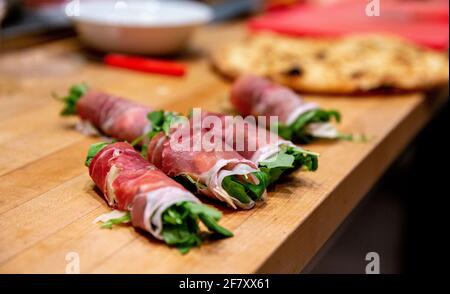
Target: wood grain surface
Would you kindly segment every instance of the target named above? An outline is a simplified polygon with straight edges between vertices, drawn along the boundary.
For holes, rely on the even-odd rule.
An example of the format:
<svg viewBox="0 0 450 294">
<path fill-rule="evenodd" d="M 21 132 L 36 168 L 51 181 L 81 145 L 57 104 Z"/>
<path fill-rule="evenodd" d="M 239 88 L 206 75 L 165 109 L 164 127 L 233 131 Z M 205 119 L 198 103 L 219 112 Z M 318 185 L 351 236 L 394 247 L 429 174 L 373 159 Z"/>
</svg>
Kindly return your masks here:
<svg viewBox="0 0 450 294">
<path fill-rule="evenodd" d="M 271 189 L 266 203 L 250 211 L 232 211 L 222 208 L 224 215 L 221 223 L 235 233 L 235 237 L 207 244 L 184 255 L 129 227 L 120 227 L 110 230 L 102 229 L 92 222 L 97 216 L 109 210 L 102 198 L 93 190 L 93 184 L 83 163 L 88 146 L 99 139 L 85 137 L 74 130 L 75 118 L 63 118 L 59 116 L 61 105 L 51 97 L 52 92 L 63 94 L 72 83 L 85 82 L 93 87 L 159 108 L 185 112 L 196 105 L 214 111 L 230 111 L 227 96 L 230 83 L 212 70 L 206 58 L 208 53 L 229 41 L 244 36 L 245 31 L 240 24 L 205 27 L 196 34 L 191 50 L 180 59 L 188 63 L 188 74 L 182 78 L 153 75 L 106 67 L 97 61 L 98 55 L 87 50 L 74 38 L 61 40 L 3 53 L 0 60 L 0 273 L 64 273 L 67 265 L 66 257 L 70 251 L 80 255 L 80 268 L 83 273 L 296 273 L 303 268 L 400 152 L 426 123 L 447 97 L 434 95 L 427 97 L 422 93 L 390 96 L 348 97 L 307 96 L 308 100 L 316 101 L 326 108 L 337 108 L 343 115 L 340 131 L 357 134 L 364 133 L 371 139 L 367 143 L 343 142 L 311 144 L 308 148 L 321 153 L 319 169 L 316 173 L 298 172 Z"/>
</svg>

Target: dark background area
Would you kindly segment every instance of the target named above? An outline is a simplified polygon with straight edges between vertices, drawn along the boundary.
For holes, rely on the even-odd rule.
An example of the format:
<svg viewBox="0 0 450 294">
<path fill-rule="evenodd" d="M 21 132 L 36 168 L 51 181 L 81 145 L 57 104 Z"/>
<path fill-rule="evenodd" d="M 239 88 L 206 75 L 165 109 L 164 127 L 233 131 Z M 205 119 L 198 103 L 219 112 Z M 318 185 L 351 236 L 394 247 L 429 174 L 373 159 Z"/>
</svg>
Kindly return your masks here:
<svg viewBox="0 0 450 294">
<path fill-rule="evenodd" d="M 368 252 L 375 251 L 380 255 L 380 273 L 409 273 L 434 274 L 445 268 L 448 257 L 448 220 L 450 213 L 447 199 L 450 195 L 449 190 L 450 185 L 449 144 L 450 127 L 449 118 L 449 105 L 448 102 L 436 116 L 408 147 L 338 229 L 333 236 L 304 270 L 305 273 L 365 273 L 366 264 L 365 257 Z"/>
</svg>

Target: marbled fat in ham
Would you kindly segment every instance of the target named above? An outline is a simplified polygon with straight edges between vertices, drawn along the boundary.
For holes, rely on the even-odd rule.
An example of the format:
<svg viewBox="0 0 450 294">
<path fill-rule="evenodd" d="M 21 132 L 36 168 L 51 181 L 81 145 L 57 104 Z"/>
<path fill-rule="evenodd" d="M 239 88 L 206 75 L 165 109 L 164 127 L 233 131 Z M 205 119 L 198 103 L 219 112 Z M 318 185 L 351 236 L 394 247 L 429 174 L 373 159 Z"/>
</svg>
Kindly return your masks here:
<svg viewBox="0 0 450 294">
<path fill-rule="evenodd" d="M 147 151 L 148 161 L 152 163 L 163 171 L 163 172 L 171 177 L 182 175 L 187 175 L 207 187 L 200 190 L 201 193 L 209 197 L 225 202 L 230 206 L 234 208 L 238 207 L 246 209 L 253 207 L 254 203 L 253 201 L 249 204 L 245 204 L 236 199 L 231 196 L 223 189 L 221 184 L 224 177 L 230 175 L 248 175 L 252 182 L 257 183 L 259 181 L 250 174 L 257 171 L 257 166 L 252 162 L 244 158 L 236 152 L 229 145 L 227 151 L 222 141 L 210 142 L 207 147 L 201 144 L 203 139 L 203 134 L 200 129 L 191 128 L 190 124 L 185 125 L 180 125 L 168 135 L 161 132 L 153 137 L 149 143 Z M 183 145 L 179 143 L 185 133 L 185 141 Z M 194 144 L 200 144 L 199 149 L 195 149 Z"/>
<path fill-rule="evenodd" d="M 98 129 L 103 133 L 111 137 L 121 140 L 125 140 L 130 142 L 144 134 L 149 127 L 149 122 L 146 116 L 152 109 L 134 102 L 118 97 L 93 90 L 90 90 L 79 99 L 76 105 L 76 112 L 82 120 L 90 122 L 94 127 Z"/>
<path fill-rule="evenodd" d="M 124 211 L 130 211 L 133 225 L 148 231 L 161 240 L 162 221 L 161 218 L 164 211 L 173 204 L 186 201 L 199 202 L 199 200 L 179 184 L 167 176 L 161 171 L 153 165 L 145 160 L 132 146 L 127 143 L 120 142 L 109 145 L 100 151 L 92 160 L 89 166 L 89 173 L 92 179 L 102 192 L 109 205 L 114 208 Z"/>
<path fill-rule="evenodd" d="M 314 103 L 307 102 L 292 90 L 283 86 L 274 83 L 264 78 L 255 76 L 248 75 L 240 78 L 233 85 L 230 98 L 232 104 L 241 115 L 264 116 L 268 118 L 271 116 L 277 116 L 279 122 L 288 125 L 292 124 L 300 115 L 310 110 L 318 108 L 318 106 Z"/>
<path fill-rule="evenodd" d="M 291 142 L 283 139 L 262 127 L 257 126 L 254 122 L 238 117 L 226 116 L 222 114 L 202 111 L 201 115 L 202 123 L 202 130 L 206 132 L 211 132 L 215 136 L 220 138 L 227 144 L 233 147 L 233 149 L 243 157 L 257 164 L 262 161 L 274 155 L 280 151 L 280 146 L 285 145 L 294 146 Z M 217 121 L 212 120 L 208 121 L 208 118 L 217 118 L 220 122 L 220 126 L 214 125 Z"/>
</svg>

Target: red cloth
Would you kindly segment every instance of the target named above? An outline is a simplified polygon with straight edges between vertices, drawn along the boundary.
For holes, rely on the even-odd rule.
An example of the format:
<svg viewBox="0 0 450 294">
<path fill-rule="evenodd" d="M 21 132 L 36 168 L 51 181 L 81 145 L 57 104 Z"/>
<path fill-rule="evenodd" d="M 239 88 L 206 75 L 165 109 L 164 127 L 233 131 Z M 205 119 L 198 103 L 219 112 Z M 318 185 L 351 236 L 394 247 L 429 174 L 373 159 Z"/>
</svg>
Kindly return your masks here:
<svg viewBox="0 0 450 294">
<path fill-rule="evenodd" d="M 286 34 L 298 36 L 338 36 L 353 33 L 382 32 L 400 36 L 422 45 L 437 49 L 448 49 L 449 22 L 449 4 L 448 0 L 416 1 L 380 0 L 380 16 L 366 16 L 366 6 L 370 1 L 354 0 L 348 0 L 320 6 L 300 4 L 281 10 L 270 12 L 262 16 L 249 21 L 249 26 L 252 31 L 270 30 Z"/>
</svg>

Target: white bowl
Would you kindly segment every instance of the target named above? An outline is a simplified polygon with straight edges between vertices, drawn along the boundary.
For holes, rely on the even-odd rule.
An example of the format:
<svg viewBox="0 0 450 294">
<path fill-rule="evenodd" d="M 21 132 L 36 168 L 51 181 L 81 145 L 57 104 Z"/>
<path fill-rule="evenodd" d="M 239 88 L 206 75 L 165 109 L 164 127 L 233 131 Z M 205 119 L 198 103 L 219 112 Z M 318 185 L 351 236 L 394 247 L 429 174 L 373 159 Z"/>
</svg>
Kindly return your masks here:
<svg viewBox="0 0 450 294">
<path fill-rule="evenodd" d="M 162 55 L 175 53 L 185 48 L 191 35 L 195 28 L 210 21 L 213 16 L 212 9 L 203 4 L 189 1 L 180 1 L 168 0 L 164 1 L 150 0 L 129 0 L 123 1 L 89 0 L 87 1 L 79 1 L 79 7 L 69 7 L 69 13 L 82 40 L 87 44 L 99 50 L 136 54 Z"/>
</svg>

